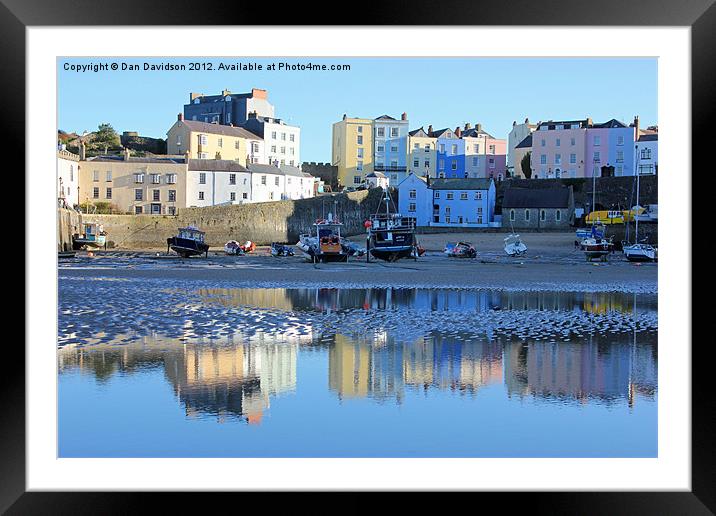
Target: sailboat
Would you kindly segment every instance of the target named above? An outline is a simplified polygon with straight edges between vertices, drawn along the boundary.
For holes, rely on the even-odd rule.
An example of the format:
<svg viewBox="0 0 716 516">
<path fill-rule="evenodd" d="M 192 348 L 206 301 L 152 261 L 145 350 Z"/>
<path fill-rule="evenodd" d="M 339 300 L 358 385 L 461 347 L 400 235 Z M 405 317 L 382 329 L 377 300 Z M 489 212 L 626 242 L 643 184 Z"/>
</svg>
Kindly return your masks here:
<svg viewBox="0 0 716 516">
<path fill-rule="evenodd" d="M 622 244 L 623 253 L 627 260 L 634 262 L 648 262 L 655 261 L 656 257 L 656 249 L 647 243 L 640 243 L 638 239 L 638 232 L 639 218 L 635 216 L 635 232 L 634 243 L 632 244 L 627 241 L 623 241 Z M 637 166 L 636 175 L 636 205 L 639 206 L 639 194 L 640 176 Z"/>
<path fill-rule="evenodd" d="M 368 252 L 375 257 L 390 262 L 403 258 L 411 257 L 417 260 L 418 252 L 416 243 L 414 218 L 404 217 L 389 208 L 392 203 L 388 190 L 384 188 L 384 194 L 375 215 L 366 224 L 368 231 Z"/>
</svg>

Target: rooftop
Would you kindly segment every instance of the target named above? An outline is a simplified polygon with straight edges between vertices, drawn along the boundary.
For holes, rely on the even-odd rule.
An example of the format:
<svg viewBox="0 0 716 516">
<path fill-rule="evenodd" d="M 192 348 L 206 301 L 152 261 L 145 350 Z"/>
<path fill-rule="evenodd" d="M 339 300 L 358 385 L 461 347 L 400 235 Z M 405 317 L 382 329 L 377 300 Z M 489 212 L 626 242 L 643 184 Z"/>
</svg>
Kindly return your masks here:
<svg viewBox="0 0 716 516">
<path fill-rule="evenodd" d="M 571 187 L 556 187 L 552 188 L 509 188 L 505 191 L 502 204 L 503 208 L 568 208 L 570 196 Z"/>
<path fill-rule="evenodd" d="M 515 148 L 528 148 L 532 147 L 533 143 L 533 139 L 532 134 L 531 132 L 527 137 L 524 138 L 521 142 L 517 144 Z"/>
<path fill-rule="evenodd" d="M 248 165 L 248 170 L 253 173 L 267 174 L 286 175 L 301 177 L 305 177 L 304 173 L 299 168 L 287 165 L 281 165 L 279 166 L 263 164 L 255 164 L 253 163 Z"/>
<path fill-rule="evenodd" d="M 430 187 L 435 190 L 488 190 L 493 182 L 492 179 L 486 178 L 439 178 L 431 180 Z"/>
<path fill-rule="evenodd" d="M 205 171 L 228 172 L 248 172 L 248 169 L 242 165 L 238 161 L 232 160 L 200 159 L 190 159 L 189 162 L 188 169 L 194 171 Z"/>
<path fill-rule="evenodd" d="M 262 140 L 261 137 L 243 128 L 212 123 L 189 120 L 183 120 L 178 122 L 186 125 L 191 131 L 223 135 L 255 140 Z"/>
<path fill-rule="evenodd" d="M 117 162 L 136 163 L 175 164 L 182 164 L 186 163 L 185 157 L 182 155 L 156 155 L 141 157 L 133 157 L 131 156 L 126 160 L 123 155 L 101 155 L 99 156 L 90 157 L 85 161 L 102 162 Z"/>
</svg>

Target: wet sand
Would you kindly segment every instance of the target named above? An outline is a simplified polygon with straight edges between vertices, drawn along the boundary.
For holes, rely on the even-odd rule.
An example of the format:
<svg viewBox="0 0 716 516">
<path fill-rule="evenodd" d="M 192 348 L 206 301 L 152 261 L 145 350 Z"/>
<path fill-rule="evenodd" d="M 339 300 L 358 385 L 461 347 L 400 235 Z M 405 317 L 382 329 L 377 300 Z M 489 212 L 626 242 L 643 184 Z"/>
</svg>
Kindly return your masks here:
<svg viewBox="0 0 716 516">
<path fill-rule="evenodd" d="M 607 262 L 587 262 L 582 252 L 574 249 L 574 232 L 564 233 L 526 233 L 521 236 L 528 247 L 527 256 L 512 259 L 503 252 L 504 233 L 437 234 L 419 235 L 420 242 L 427 250 L 426 255 L 417 260 L 407 259 L 394 263 L 354 258 L 345 263 L 311 264 L 296 248 L 297 256 L 277 258 L 270 256 L 267 247 L 258 248 L 253 254 L 242 256 L 225 256 L 222 249 L 211 249 L 208 258 L 200 257 L 185 259 L 166 254 L 166 250 L 123 250 L 95 251 L 93 258 L 82 252 L 72 259 L 60 259 L 59 264 L 59 278 L 101 278 L 114 279 L 218 282 L 230 287 L 252 287 L 256 288 L 321 286 L 328 287 L 419 287 L 480 288 L 518 290 L 589 291 L 611 291 L 657 293 L 657 263 L 635 264 L 626 261 L 620 252 L 610 255 Z M 479 253 L 476 259 L 450 258 L 441 253 L 445 243 L 465 239 L 475 245 Z"/>
</svg>

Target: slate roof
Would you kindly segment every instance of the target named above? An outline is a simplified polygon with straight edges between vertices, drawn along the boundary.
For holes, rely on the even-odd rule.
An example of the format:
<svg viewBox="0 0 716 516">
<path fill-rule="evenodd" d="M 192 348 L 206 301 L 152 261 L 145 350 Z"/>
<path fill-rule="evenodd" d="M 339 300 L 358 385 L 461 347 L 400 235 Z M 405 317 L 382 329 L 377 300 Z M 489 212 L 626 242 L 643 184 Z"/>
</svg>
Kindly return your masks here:
<svg viewBox="0 0 716 516">
<path fill-rule="evenodd" d="M 408 134 L 411 136 L 418 137 L 430 137 L 426 131 L 421 127 L 421 128 L 411 131 L 410 130 Z"/>
<path fill-rule="evenodd" d="M 517 144 L 515 148 L 528 148 L 532 147 L 533 143 L 533 137 L 531 132 L 527 137 L 526 137 L 518 144 Z"/>
<path fill-rule="evenodd" d="M 253 173 L 267 174 L 286 175 L 301 177 L 305 177 L 299 168 L 287 165 L 282 165 L 278 167 L 274 165 L 258 164 L 252 164 L 254 163 L 248 165 L 248 170 Z"/>
<path fill-rule="evenodd" d="M 489 190 L 492 180 L 487 178 L 437 178 L 431 180 L 430 187 L 436 190 Z"/>
<path fill-rule="evenodd" d="M 484 135 L 490 138 L 494 138 L 492 135 L 481 129 L 479 131 L 477 128 L 473 127 L 474 128 L 467 129 L 462 132 L 462 137 L 475 137 L 479 135 Z"/>
<path fill-rule="evenodd" d="M 236 137 L 255 140 L 262 140 L 261 137 L 243 128 L 190 120 L 184 120 L 180 122 L 186 125 L 192 131 Z"/>
<path fill-rule="evenodd" d="M 567 124 L 578 124 L 580 128 L 587 127 L 587 119 L 581 120 L 573 120 L 553 121 L 539 122 L 537 125 L 538 131 L 540 127 L 547 126 L 553 126 Z"/>
<path fill-rule="evenodd" d="M 144 157 L 131 157 L 127 160 L 124 159 L 123 155 L 99 155 L 101 156 L 90 157 L 85 161 L 102 162 L 121 162 L 134 163 L 177 164 L 184 164 L 186 161 L 183 156 L 169 155 L 159 155 Z"/>
<path fill-rule="evenodd" d="M 648 134 L 642 134 L 638 139 L 639 142 L 654 141 L 658 141 L 658 133 L 650 133 Z"/>
<path fill-rule="evenodd" d="M 443 136 L 448 132 L 450 132 L 452 136 L 449 138 L 455 138 L 457 139 L 453 130 L 449 128 L 446 128 L 435 131 L 433 131 L 430 135 L 431 137 L 440 138 L 447 138 L 447 136 Z"/>
<path fill-rule="evenodd" d="M 194 171 L 204 171 L 227 172 L 248 172 L 247 168 L 237 161 L 233 160 L 200 159 L 190 159 L 188 169 Z"/>
<path fill-rule="evenodd" d="M 386 177 L 384 173 L 380 172 L 372 172 L 365 177 L 371 177 L 384 178 Z"/>
<path fill-rule="evenodd" d="M 626 128 L 627 126 L 623 123 L 615 119 L 612 119 L 608 121 L 603 123 L 597 124 L 593 124 L 592 127 L 595 128 Z"/>
<path fill-rule="evenodd" d="M 503 208 L 568 208 L 569 206 L 571 187 L 558 187 L 554 188 L 509 188 L 505 191 L 502 206 Z"/>
<path fill-rule="evenodd" d="M 393 120 L 395 121 L 396 119 L 388 115 L 383 115 L 374 119 L 377 120 Z"/>
</svg>

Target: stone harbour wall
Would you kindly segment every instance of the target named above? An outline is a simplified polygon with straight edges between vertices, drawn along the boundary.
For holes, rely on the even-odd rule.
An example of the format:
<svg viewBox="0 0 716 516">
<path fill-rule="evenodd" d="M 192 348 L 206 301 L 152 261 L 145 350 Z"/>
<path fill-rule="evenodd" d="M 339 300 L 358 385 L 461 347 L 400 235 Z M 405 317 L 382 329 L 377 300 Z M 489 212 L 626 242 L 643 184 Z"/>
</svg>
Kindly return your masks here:
<svg viewBox="0 0 716 516">
<path fill-rule="evenodd" d="M 57 213 L 57 244 L 58 252 L 72 251 L 72 235 L 79 230 L 80 225 L 82 221 L 82 215 L 74 210 L 58 208 Z"/>
<path fill-rule="evenodd" d="M 194 225 L 206 232 L 206 241 L 213 247 L 222 247 L 229 240 L 245 241 L 250 240 L 259 245 L 267 245 L 274 241 L 295 244 L 300 234 L 310 232 L 316 219 L 329 213 L 337 214 L 344 227 L 342 232 L 346 235 L 364 234 L 365 230 L 363 224 L 376 210 L 382 194 L 381 188 L 344 194 L 325 195 L 309 199 L 181 209 L 176 216 L 136 215 L 84 215 L 102 224 L 107 234 L 108 246 L 121 249 L 166 248 L 166 239 L 176 234 L 179 227 Z"/>
</svg>

